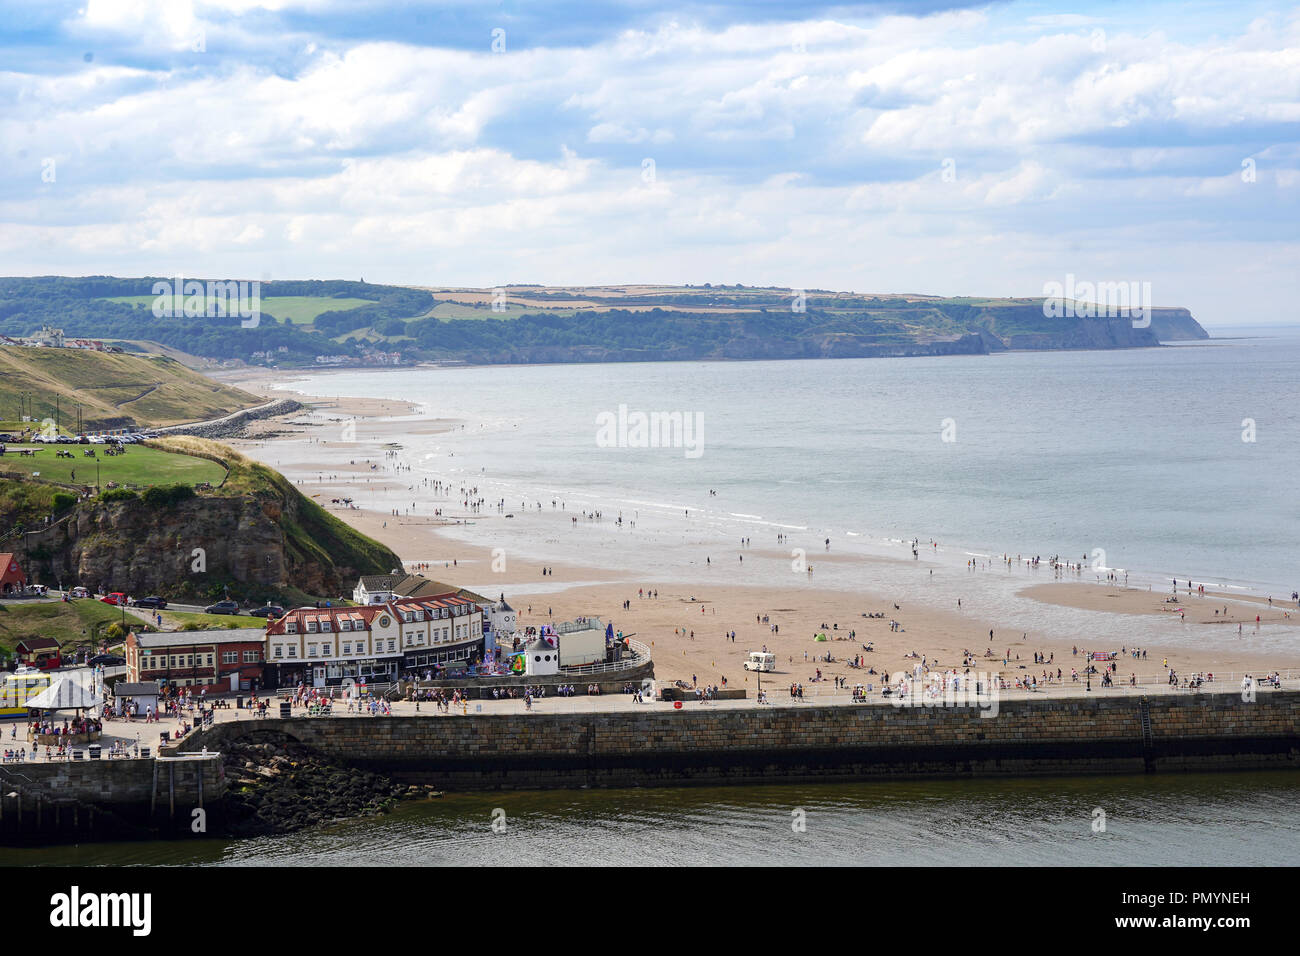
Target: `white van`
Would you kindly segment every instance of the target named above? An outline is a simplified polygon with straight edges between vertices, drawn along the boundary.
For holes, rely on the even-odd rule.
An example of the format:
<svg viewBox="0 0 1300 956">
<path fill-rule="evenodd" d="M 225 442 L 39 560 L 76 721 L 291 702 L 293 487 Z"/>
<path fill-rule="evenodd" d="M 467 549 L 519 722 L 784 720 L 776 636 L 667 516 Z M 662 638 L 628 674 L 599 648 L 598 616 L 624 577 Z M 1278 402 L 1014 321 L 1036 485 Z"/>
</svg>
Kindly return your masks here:
<svg viewBox="0 0 1300 956">
<path fill-rule="evenodd" d="M 766 652 L 750 652 L 748 658 L 744 663 L 744 669 L 748 671 L 769 672 L 775 672 L 776 668 L 775 654 Z"/>
</svg>

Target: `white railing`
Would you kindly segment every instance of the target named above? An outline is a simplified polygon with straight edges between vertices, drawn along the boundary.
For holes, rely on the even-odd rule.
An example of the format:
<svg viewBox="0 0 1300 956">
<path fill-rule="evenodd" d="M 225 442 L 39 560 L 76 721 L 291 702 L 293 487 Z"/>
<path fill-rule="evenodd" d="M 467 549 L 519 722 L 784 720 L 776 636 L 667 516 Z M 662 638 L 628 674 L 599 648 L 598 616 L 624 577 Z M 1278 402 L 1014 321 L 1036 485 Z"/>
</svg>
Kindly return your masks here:
<svg viewBox="0 0 1300 956">
<path fill-rule="evenodd" d="M 561 676 L 587 676 L 625 671 L 639 667 L 649 662 L 651 657 L 649 648 L 645 644 L 627 639 L 627 645 L 632 654 L 616 662 L 605 662 L 596 664 L 578 665 L 570 667 L 561 667 Z"/>
</svg>

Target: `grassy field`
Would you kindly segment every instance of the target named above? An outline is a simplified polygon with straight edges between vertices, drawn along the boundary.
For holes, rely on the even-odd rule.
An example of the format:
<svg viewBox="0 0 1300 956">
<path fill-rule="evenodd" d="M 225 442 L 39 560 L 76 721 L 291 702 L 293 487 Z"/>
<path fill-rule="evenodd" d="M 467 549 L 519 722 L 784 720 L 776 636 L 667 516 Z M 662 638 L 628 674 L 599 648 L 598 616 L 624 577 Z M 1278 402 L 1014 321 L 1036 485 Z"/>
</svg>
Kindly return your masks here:
<svg viewBox="0 0 1300 956">
<path fill-rule="evenodd" d="M 0 647 L 11 654 L 17 641 L 25 637 L 38 636 L 54 638 L 66 647 L 89 640 L 98 640 L 99 632 L 109 625 L 123 620 L 120 608 L 94 600 L 83 599 L 64 603 L 59 600 L 0 605 Z M 128 625 L 139 623 L 128 614 L 126 618 Z"/>
<path fill-rule="evenodd" d="M 280 320 L 287 319 L 294 324 L 312 324 L 321 313 L 332 311 L 344 311 L 372 304 L 372 300 L 353 298 L 334 298 L 326 296 L 261 296 L 260 309 Z M 156 297 L 151 295 L 109 297 L 107 301 L 152 307 Z M 178 297 L 173 300 L 173 309 L 183 313 L 184 297 Z"/>
<path fill-rule="evenodd" d="M 217 486 L 225 477 L 225 469 L 217 462 L 138 445 L 126 446 L 126 454 L 107 458 L 103 453 L 105 445 L 42 445 L 26 446 L 37 450 L 35 457 L 19 457 L 11 450 L 19 446 L 11 445 L 8 453 L 0 458 L 0 475 L 32 477 L 63 484 L 94 485 L 96 480 L 96 460 L 99 464 L 98 474 L 101 487 L 107 487 L 108 481 L 140 487 L 152 485 L 193 484 L 205 481 Z M 76 456 L 72 459 L 56 458 L 56 450 L 69 450 Z M 96 459 L 84 457 L 84 450 L 93 449 L 98 453 Z"/>
<path fill-rule="evenodd" d="M 177 612 L 164 610 L 159 612 L 163 619 L 163 630 L 225 629 L 236 628 L 255 628 L 264 629 L 267 623 L 263 618 L 239 615 L 211 615 L 198 612 Z"/>
</svg>

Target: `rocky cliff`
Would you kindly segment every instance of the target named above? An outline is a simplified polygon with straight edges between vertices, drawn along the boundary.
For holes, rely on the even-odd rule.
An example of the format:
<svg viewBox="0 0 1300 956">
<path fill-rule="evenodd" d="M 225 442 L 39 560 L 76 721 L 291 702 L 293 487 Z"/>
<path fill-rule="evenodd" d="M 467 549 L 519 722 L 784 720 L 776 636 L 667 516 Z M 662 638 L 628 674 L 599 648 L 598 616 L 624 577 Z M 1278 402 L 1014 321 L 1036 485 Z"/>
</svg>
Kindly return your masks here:
<svg viewBox="0 0 1300 956">
<path fill-rule="evenodd" d="M 147 495 L 108 495 L 79 502 L 69 517 L 28 540 L 29 560 L 44 580 L 122 591 L 134 596 L 157 594 L 170 598 L 213 599 L 228 590 L 231 596 L 262 600 L 279 595 L 298 600 L 308 597 L 335 599 L 350 594 L 358 575 L 387 572 L 401 566 L 401 559 L 389 549 L 360 534 L 304 496 L 277 473 L 215 443 L 186 438 L 188 452 L 219 449 L 232 470 L 222 487 L 163 504 Z"/>
</svg>

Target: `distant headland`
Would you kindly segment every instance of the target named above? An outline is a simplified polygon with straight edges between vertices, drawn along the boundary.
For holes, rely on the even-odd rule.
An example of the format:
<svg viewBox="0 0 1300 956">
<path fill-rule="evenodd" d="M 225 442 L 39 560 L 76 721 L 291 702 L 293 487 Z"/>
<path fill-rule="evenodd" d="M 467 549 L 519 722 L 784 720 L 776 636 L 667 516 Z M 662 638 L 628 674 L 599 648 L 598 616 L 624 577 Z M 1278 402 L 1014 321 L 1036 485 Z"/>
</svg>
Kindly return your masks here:
<svg viewBox="0 0 1300 956">
<path fill-rule="evenodd" d="M 1185 308 L 1151 307 L 1148 287 L 1130 283 L 1067 283 L 1039 298 L 940 297 L 730 285 L 555 287 L 519 284 L 490 288 L 379 285 L 349 280 L 242 281 L 172 278 L 38 277 L 0 279 L 0 344 L 42 346 L 55 333 L 66 341 L 94 341 L 128 352 L 161 352 L 196 368 L 248 365 L 273 367 L 399 365 L 423 362 L 490 364 L 872 357 L 991 353 L 1000 351 L 1139 348 L 1209 336 Z"/>
</svg>

